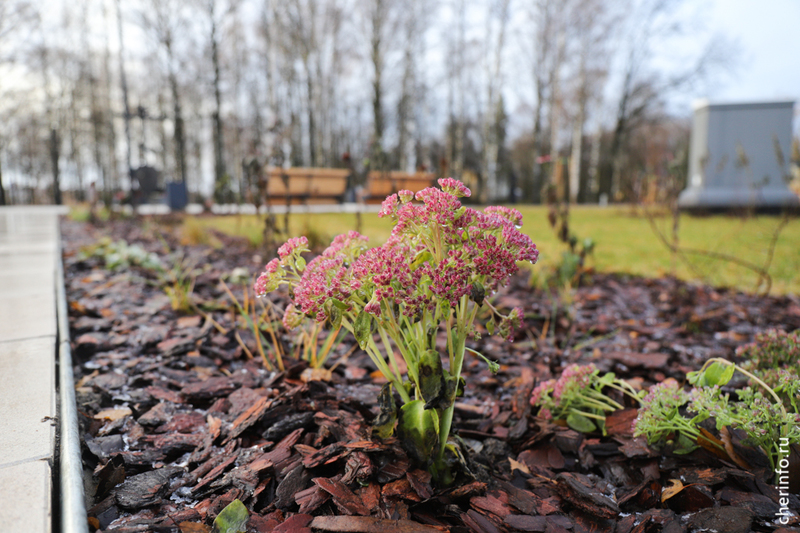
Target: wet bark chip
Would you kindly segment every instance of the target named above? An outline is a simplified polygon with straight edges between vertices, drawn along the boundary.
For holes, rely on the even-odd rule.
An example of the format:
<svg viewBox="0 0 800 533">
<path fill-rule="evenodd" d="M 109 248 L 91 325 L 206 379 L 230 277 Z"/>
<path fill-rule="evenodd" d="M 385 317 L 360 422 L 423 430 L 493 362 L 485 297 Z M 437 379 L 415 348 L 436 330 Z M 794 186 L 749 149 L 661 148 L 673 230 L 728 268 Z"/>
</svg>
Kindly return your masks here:
<svg viewBox="0 0 800 533">
<path fill-rule="evenodd" d="M 588 514 L 603 518 L 615 518 L 619 513 L 619 507 L 610 497 L 603 494 L 593 487 L 589 480 L 580 474 L 562 473 L 556 477 L 557 485 L 556 487 L 559 495 L 570 503 Z"/>
<path fill-rule="evenodd" d="M 716 531 L 730 533 L 745 533 L 750 532 L 753 518 L 753 513 L 747 508 L 726 506 L 722 507 L 704 509 L 693 515 L 689 520 L 688 525 L 691 530 L 708 531 Z"/>
<path fill-rule="evenodd" d="M 117 504 L 124 509 L 135 510 L 160 502 L 165 495 L 172 477 L 184 470 L 177 467 L 167 467 L 131 476 L 120 485 L 114 491 Z"/>
</svg>

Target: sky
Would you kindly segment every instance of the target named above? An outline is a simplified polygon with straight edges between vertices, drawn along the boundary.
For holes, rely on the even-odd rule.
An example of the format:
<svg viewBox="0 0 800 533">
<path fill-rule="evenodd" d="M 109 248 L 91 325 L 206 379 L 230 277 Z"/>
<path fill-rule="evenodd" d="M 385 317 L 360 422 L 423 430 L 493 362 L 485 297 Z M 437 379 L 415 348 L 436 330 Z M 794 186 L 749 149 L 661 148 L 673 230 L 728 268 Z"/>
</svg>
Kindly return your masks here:
<svg viewBox="0 0 800 533">
<path fill-rule="evenodd" d="M 737 65 L 723 82 L 712 88 L 708 97 L 715 102 L 778 100 L 790 99 L 800 102 L 800 0 L 712 0 L 708 14 L 710 18 L 709 26 L 737 42 L 740 52 Z"/>
</svg>

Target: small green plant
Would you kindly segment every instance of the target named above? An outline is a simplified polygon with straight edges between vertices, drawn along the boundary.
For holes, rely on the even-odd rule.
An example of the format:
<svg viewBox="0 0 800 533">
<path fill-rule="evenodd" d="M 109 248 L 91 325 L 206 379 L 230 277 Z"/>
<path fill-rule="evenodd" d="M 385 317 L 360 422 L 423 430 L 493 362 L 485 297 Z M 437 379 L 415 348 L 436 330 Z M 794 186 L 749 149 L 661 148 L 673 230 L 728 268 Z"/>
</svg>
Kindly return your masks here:
<svg viewBox="0 0 800 533">
<path fill-rule="evenodd" d="M 184 255 L 180 254 L 173 259 L 173 263 L 170 269 L 166 270 L 164 269 L 160 270 L 159 279 L 164 291 L 169 298 L 171 307 L 174 311 L 187 314 L 196 310 L 196 305 L 194 301 L 193 294 L 194 286 L 197 274 L 196 263 L 187 259 Z"/>
<path fill-rule="evenodd" d="M 782 456 L 779 439 L 785 439 L 790 444 L 800 444 L 800 413 L 787 411 L 778 393 L 770 386 L 751 372 L 725 359 L 716 358 L 707 361 L 699 372 L 687 374 L 687 380 L 696 387 L 690 411 L 697 414 L 694 420 L 698 423 L 713 417 L 718 430 L 726 426 L 741 428 L 747 435 L 747 444 L 761 448 L 767 456 L 774 471 Z M 721 391 L 737 371 L 744 375 L 757 385 L 758 389 L 750 387 L 737 391 L 738 401 L 734 402 L 730 400 L 729 395 Z"/>
<path fill-rule="evenodd" d="M 699 371 L 689 373 L 686 378 L 693 387 L 690 391 L 671 379 L 655 385 L 646 393 L 634 390 L 630 385 L 611 374 L 600 376 L 594 365 L 568 367 L 557 380 L 549 380 L 538 385 L 532 393 L 531 404 L 540 408 L 539 415 L 544 418 L 562 420 L 577 431 L 590 432 L 599 429 L 605 434 L 605 417 L 607 413 L 624 407 L 605 393 L 604 388 L 616 389 L 639 403 L 639 412 L 633 424 L 634 436 L 643 436 L 651 446 L 669 445 L 675 453 L 689 453 L 701 446 L 714 449 L 721 454 L 725 453 L 722 442 L 700 426 L 707 420 L 712 420 L 718 431 L 728 428 L 739 428 L 746 434 L 745 444 L 763 450 L 774 470 L 785 452 L 785 444 L 800 444 L 800 379 L 793 369 L 780 368 L 767 375 L 775 378 L 770 385 L 748 369 L 724 359 L 710 359 Z M 751 366 L 796 364 L 795 353 L 797 337 L 773 332 L 759 337 L 755 344 L 744 347 L 740 352 L 752 354 Z M 736 390 L 734 399 L 722 389 L 729 384 L 735 372 L 741 373 L 755 385 Z"/>
<path fill-rule="evenodd" d="M 286 327 L 299 327 L 306 319 L 329 324 L 332 332 L 342 328 L 352 334 L 399 396 L 402 406 L 397 410 L 390 390 L 382 394 L 384 410 L 378 434 L 389 433 L 398 419 L 396 433 L 413 459 L 427 467 L 442 486 L 453 482 L 452 467 L 460 453 L 448 439 L 452 425 L 455 399 L 465 386 L 461 375 L 468 337 L 478 335 L 474 325 L 478 312 L 495 290 L 517 270 L 517 261 L 537 262 L 538 251 L 530 238 L 518 231 L 523 218 L 517 210 L 503 207 L 488 207 L 482 212 L 462 206 L 459 199 L 471 193 L 461 182 L 450 178 L 438 181 L 442 189 L 426 188 L 415 195 L 407 190 L 387 197 L 379 215 L 392 218 L 395 227 L 385 245 L 367 250 L 367 239 L 355 231 L 336 237 L 328 249 L 307 264 L 302 254 L 309 251 L 309 240 L 304 237 L 291 239 L 279 249 L 279 257 L 269 263 L 256 283 L 256 293 L 262 295 L 288 284 L 294 301 L 283 316 Z M 512 329 L 520 325 L 523 311 L 515 309 L 505 316 L 488 304 L 492 317 L 489 327 L 511 338 Z M 447 369 L 438 350 L 437 338 L 440 331 L 446 336 Z M 404 359 L 407 373 L 401 372 L 394 352 Z"/>
<path fill-rule="evenodd" d="M 590 432 L 599 429 L 605 434 L 605 414 L 622 409 L 623 405 L 609 397 L 604 391 L 610 389 L 616 390 L 638 401 L 643 393 L 634 389 L 630 384 L 617 378 L 613 373 L 607 373 L 602 376 L 594 364 L 582 366 L 574 364 L 566 368 L 558 380 L 552 379 L 541 383 L 534 389 L 530 402 L 534 407 L 539 406 L 539 416 L 546 419 L 564 420 L 571 429 L 583 432 Z"/>
<path fill-rule="evenodd" d="M 796 444 L 800 443 L 800 415 L 797 410 L 797 401 L 791 401 L 791 410 L 787 410 L 777 391 L 751 372 L 725 359 L 716 358 L 707 361 L 700 371 L 688 373 L 687 378 L 693 389 L 687 393 L 676 383 L 662 383 L 651 388 L 650 394 L 642 400 L 638 416 L 634 423 L 634 435 L 646 437 L 650 445 L 659 445 L 677 435 L 676 452 L 687 453 L 694 450 L 703 438 L 709 443 L 722 449 L 700 431 L 700 424 L 712 418 L 718 431 L 726 427 L 742 429 L 747 435 L 745 444 L 759 448 L 765 453 L 773 469 L 782 459 L 781 441 Z M 735 372 L 740 372 L 751 380 L 758 388 L 748 387 L 736 391 L 736 400 L 722 390 L 731 380 Z M 780 391 L 789 392 L 791 397 L 796 399 L 798 386 L 792 379 L 793 375 L 786 372 L 779 386 Z"/>
<path fill-rule="evenodd" d="M 129 244 L 123 240 L 114 241 L 110 238 L 102 237 L 96 244 L 84 247 L 80 251 L 78 257 L 81 261 L 93 257 L 101 259 L 107 269 L 112 270 L 126 269 L 134 266 L 153 271 L 160 271 L 164 268 L 157 255 L 146 251 L 140 244 Z"/>
<path fill-rule="evenodd" d="M 689 453 L 695 450 L 702 435 L 695 420 L 684 415 L 685 407 L 691 400 L 691 395 L 685 391 L 683 387 L 674 380 L 670 379 L 651 387 L 647 395 L 641 399 L 638 415 L 633 424 L 634 436 L 644 436 L 650 446 L 659 446 L 665 443 L 672 446 L 675 453 L 682 454 Z"/>
</svg>

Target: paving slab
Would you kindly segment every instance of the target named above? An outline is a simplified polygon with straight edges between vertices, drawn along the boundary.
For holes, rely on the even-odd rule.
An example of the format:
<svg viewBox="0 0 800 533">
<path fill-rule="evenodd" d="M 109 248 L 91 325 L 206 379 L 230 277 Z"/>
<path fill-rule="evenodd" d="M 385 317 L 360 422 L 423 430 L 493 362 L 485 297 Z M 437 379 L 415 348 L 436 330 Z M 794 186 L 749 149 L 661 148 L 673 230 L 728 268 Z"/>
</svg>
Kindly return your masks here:
<svg viewBox="0 0 800 533">
<path fill-rule="evenodd" d="M 55 293 L 29 291 L 23 294 L 9 290 L 0 290 L 0 342 L 36 338 L 44 336 L 55 336 L 57 328 L 56 320 Z M 54 365 L 54 353 L 50 353 L 50 357 Z"/>
<path fill-rule="evenodd" d="M 64 213 L 64 208 L 42 207 L 1 207 L 0 212 L 0 531 L 46 533 L 52 532 L 53 475 L 51 471 L 55 455 L 57 320 L 57 275 L 60 258 L 58 215 Z"/>
<path fill-rule="evenodd" d="M 48 462 L 44 460 L 38 460 L 24 463 L 0 469 L 0 530 L 6 532 L 45 533 L 51 531 L 52 511 L 51 503 L 52 479 L 51 468 Z"/>
<path fill-rule="evenodd" d="M 43 256 L 49 259 L 49 265 L 37 261 L 26 268 L 2 268 L 2 261 L 0 261 L 0 300 L 5 302 L 8 298 L 19 296 L 48 295 L 54 293 L 53 280 L 56 274 L 53 264 L 55 256 Z"/>
<path fill-rule="evenodd" d="M 28 460 L 38 460 L 52 456 L 54 445 L 54 436 L 53 419 L 55 415 L 55 378 L 54 357 L 56 337 L 52 335 L 34 339 L 0 342 L 0 421 L 0 471 L 6 466 Z"/>
</svg>

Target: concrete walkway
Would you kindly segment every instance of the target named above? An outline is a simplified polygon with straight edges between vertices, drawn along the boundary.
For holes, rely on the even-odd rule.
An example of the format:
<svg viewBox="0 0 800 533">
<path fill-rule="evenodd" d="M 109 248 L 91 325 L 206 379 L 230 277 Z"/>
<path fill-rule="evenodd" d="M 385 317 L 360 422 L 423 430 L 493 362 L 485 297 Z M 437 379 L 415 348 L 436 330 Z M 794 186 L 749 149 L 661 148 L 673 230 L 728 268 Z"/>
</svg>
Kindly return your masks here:
<svg viewBox="0 0 800 533">
<path fill-rule="evenodd" d="M 3 531 L 50 532 L 53 528 L 52 521 L 53 467 L 55 447 L 57 323 L 56 310 L 57 266 L 60 259 L 58 216 L 67 212 L 63 207 L 0 207 L 0 527 Z"/>
</svg>

